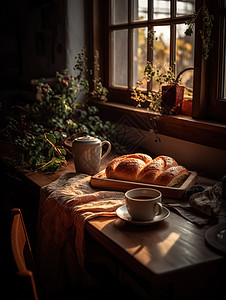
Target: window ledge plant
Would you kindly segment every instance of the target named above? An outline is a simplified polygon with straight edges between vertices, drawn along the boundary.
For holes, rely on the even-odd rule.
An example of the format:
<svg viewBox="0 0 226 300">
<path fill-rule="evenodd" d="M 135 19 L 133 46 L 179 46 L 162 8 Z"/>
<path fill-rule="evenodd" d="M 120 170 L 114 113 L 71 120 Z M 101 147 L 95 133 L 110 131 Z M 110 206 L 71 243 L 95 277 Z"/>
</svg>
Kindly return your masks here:
<svg viewBox="0 0 226 300">
<path fill-rule="evenodd" d="M 185 86 L 181 85 L 181 76 L 185 71 L 194 69 L 191 67 L 185 69 L 179 73 L 177 77 L 175 75 L 171 67 L 165 68 L 165 72 L 157 68 L 157 66 L 147 62 L 144 71 L 144 75 L 142 79 L 137 82 L 137 84 L 132 93 L 131 98 L 133 100 L 137 103 L 135 107 L 143 107 L 150 111 L 154 113 L 151 118 L 152 128 L 149 130 L 155 134 L 155 141 L 160 141 L 158 134 L 157 126 L 157 122 L 162 114 L 172 115 L 173 114 L 177 114 L 181 112 L 181 108 L 184 97 L 184 92 Z M 155 85 L 155 91 L 151 90 L 147 91 L 148 87 L 150 89 Z"/>
<path fill-rule="evenodd" d="M 144 106 L 149 110 L 155 112 L 160 115 L 161 113 L 170 114 L 177 113 L 183 99 L 183 94 L 184 86 L 180 85 L 181 77 L 182 72 L 176 77 L 171 67 L 165 68 L 165 72 L 161 71 L 154 65 L 147 61 L 144 71 L 144 75 L 142 79 L 138 81 L 136 86 L 132 93 L 131 99 L 137 102 L 137 107 L 142 107 L 145 103 L 149 105 Z M 174 99 L 169 101 L 170 94 L 174 93 L 174 89 L 175 92 L 180 91 L 180 98 L 177 97 L 177 94 L 173 95 Z M 146 92 L 146 88 L 150 89 L 155 84 L 155 90 L 150 90 Z"/>
</svg>

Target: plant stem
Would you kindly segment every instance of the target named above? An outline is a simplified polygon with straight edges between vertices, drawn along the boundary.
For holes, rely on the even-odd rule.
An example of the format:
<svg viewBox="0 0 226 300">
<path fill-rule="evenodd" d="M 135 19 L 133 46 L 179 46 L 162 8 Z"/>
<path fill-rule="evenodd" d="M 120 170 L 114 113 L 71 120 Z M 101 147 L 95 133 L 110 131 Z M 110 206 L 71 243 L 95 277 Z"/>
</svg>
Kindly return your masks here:
<svg viewBox="0 0 226 300">
<path fill-rule="evenodd" d="M 60 156 L 62 155 L 59 149 L 47 138 L 46 134 L 44 134 L 45 139 L 49 142 L 54 149 L 57 155 Z"/>
</svg>

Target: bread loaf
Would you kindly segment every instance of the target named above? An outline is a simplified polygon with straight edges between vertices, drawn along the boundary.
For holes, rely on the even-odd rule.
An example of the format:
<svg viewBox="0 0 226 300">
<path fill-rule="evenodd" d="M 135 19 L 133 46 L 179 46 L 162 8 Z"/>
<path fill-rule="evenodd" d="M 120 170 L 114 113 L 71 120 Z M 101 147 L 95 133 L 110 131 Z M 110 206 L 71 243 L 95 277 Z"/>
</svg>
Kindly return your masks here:
<svg viewBox="0 0 226 300">
<path fill-rule="evenodd" d="M 123 155 L 112 160 L 108 165 L 106 169 L 106 174 L 107 178 L 121 179 L 126 180 L 136 181 L 137 175 L 146 165 L 152 161 L 151 157 L 145 154 L 136 153 L 136 154 Z"/>
<path fill-rule="evenodd" d="M 153 159 L 148 155 L 140 153 L 135 153 L 121 156 L 114 159 L 110 161 L 106 169 L 106 177 L 109 178 L 148 183 L 153 184 L 165 186 L 173 186 L 179 183 L 188 177 L 189 173 L 187 169 L 182 166 L 178 166 L 177 162 L 172 158 L 168 156 L 159 156 Z"/>
</svg>

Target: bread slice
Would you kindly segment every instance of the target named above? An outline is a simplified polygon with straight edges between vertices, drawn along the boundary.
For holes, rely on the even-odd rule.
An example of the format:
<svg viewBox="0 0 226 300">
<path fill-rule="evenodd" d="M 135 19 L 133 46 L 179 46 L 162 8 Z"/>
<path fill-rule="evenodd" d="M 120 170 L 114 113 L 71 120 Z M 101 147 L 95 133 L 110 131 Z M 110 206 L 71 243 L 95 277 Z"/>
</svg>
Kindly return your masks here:
<svg viewBox="0 0 226 300">
<path fill-rule="evenodd" d="M 164 171 L 156 178 L 155 183 L 157 185 L 169 186 L 170 187 L 174 186 L 179 183 L 183 181 L 189 176 L 189 172 L 188 171 L 185 167 L 181 166 L 174 166 L 169 168 Z"/>
</svg>

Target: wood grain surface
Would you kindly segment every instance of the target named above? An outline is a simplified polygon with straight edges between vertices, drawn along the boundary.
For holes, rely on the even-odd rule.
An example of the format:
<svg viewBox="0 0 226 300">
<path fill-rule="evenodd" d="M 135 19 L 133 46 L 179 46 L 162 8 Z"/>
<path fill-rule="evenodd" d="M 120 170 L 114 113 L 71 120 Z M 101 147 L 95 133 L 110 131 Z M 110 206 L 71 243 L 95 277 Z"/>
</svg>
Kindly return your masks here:
<svg viewBox="0 0 226 300">
<path fill-rule="evenodd" d="M 186 269 L 195 269 L 197 266 L 223 261 L 223 257 L 210 249 L 205 242 L 205 234 L 206 228 L 201 229 L 178 215 L 171 212 L 170 216 L 165 220 L 159 223 L 153 224 L 146 226 L 138 226 L 122 220 L 117 217 L 109 219 L 99 218 L 88 221 L 86 228 L 95 238 L 119 259 L 131 268 L 137 273 L 152 281 L 158 280 L 158 278 L 166 279 L 171 275 L 178 273 Z"/>
<path fill-rule="evenodd" d="M 205 232 L 211 226 L 205 226 L 201 228 L 171 211 L 170 216 L 165 220 L 161 222 L 144 226 L 138 226 L 122 220 L 117 217 L 107 217 L 97 218 L 87 221 L 85 225 L 85 231 L 91 236 L 108 251 L 112 254 L 115 259 L 125 265 L 128 270 L 140 277 L 142 281 L 147 281 L 150 286 L 150 294 L 154 295 L 153 299 L 160 299 L 159 294 L 159 287 L 161 287 L 162 294 L 165 298 L 164 288 L 167 287 L 167 294 L 170 289 L 174 296 L 175 291 L 179 294 L 171 299 L 181 299 L 185 289 L 188 296 L 194 297 L 194 291 L 198 292 L 197 297 L 191 299 L 201 299 L 204 294 L 208 296 L 208 290 L 203 290 L 217 285 L 224 272 L 226 263 L 224 257 L 206 244 L 205 239 Z M 41 187 L 51 182 L 59 177 L 63 172 L 75 172 L 72 160 L 56 174 L 47 175 L 38 173 L 28 174 L 26 176 L 29 181 L 35 185 Z M 192 289 L 187 289 L 187 282 L 192 285 Z M 103 162 L 102 167 L 106 167 L 107 160 Z M 212 299 L 208 297 L 204 299 Z"/>
</svg>

